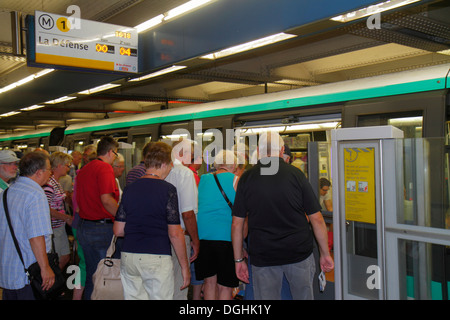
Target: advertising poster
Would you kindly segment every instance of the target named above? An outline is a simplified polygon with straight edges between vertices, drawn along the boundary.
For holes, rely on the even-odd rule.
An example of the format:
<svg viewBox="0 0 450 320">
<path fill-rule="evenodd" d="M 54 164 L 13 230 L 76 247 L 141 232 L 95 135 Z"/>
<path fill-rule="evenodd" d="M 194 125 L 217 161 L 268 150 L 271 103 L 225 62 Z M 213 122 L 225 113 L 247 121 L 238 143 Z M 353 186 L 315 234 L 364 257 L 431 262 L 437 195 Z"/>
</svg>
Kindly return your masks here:
<svg viewBox="0 0 450 320">
<path fill-rule="evenodd" d="M 344 167 L 345 187 L 345 204 L 346 220 L 375 224 L 376 220 L 375 195 L 375 152 L 374 148 L 344 148 L 344 159 L 345 163 Z"/>
</svg>

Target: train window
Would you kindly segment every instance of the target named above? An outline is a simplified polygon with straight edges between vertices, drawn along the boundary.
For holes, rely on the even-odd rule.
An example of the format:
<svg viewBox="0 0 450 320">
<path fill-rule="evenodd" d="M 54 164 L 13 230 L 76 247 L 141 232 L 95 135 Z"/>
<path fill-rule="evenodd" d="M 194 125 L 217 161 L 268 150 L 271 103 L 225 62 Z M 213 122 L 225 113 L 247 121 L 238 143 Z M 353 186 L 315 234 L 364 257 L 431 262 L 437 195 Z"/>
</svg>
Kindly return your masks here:
<svg viewBox="0 0 450 320">
<path fill-rule="evenodd" d="M 137 136 L 133 136 L 132 149 L 133 147 L 133 156 L 132 165 L 134 166 L 138 164 L 139 164 L 142 159 L 142 152 L 145 145 L 151 141 L 151 135 L 141 135 Z"/>
<path fill-rule="evenodd" d="M 408 117 L 394 118 L 388 119 L 388 124 L 396 127 L 400 129 L 404 132 L 405 137 L 410 138 L 419 138 L 423 136 L 423 117 L 421 116 L 418 116 L 414 117 Z"/>
<path fill-rule="evenodd" d="M 322 119 L 318 121 L 310 121 L 301 123 L 297 123 L 259 127 L 251 127 L 247 128 L 243 127 L 239 128 L 242 136 L 255 135 L 268 130 L 277 131 L 283 139 L 286 145 L 290 147 L 292 164 L 300 169 L 308 176 L 308 143 L 314 141 L 331 142 L 331 130 L 340 127 L 340 119 Z"/>
<path fill-rule="evenodd" d="M 391 125 L 401 129 L 404 133 L 404 138 L 419 138 L 423 136 L 423 116 L 420 114 L 376 114 L 372 115 L 366 115 L 358 117 L 358 127 L 370 126 L 374 126 Z"/>
<path fill-rule="evenodd" d="M 73 150 L 74 151 L 78 151 L 82 153 L 83 153 L 85 145 L 85 144 L 84 140 L 79 140 L 77 141 L 78 140 L 74 141 Z"/>
</svg>

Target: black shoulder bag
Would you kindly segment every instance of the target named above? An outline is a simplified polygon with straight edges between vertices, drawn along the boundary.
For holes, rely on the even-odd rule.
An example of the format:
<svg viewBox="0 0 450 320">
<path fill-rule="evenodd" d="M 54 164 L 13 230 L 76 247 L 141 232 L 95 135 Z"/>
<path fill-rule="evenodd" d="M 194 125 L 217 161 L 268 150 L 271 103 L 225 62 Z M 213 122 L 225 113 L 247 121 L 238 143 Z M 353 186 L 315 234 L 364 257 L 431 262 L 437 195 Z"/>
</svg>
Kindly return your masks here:
<svg viewBox="0 0 450 320">
<path fill-rule="evenodd" d="M 226 194 L 221 186 L 219 181 L 216 175 L 216 173 L 213 173 L 213 175 L 218 187 L 224 198 L 231 210 L 232 210 L 233 203 L 232 205 L 231 201 L 228 198 Z"/>
<path fill-rule="evenodd" d="M 38 300 L 53 300 L 59 296 L 65 288 L 65 278 L 59 266 L 59 261 L 57 253 L 54 252 L 53 247 L 51 253 L 47 253 L 49 264 L 55 275 L 55 284 L 48 290 L 44 291 L 42 288 L 42 283 L 41 270 L 38 262 L 33 263 L 27 268 L 26 268 L 20 248 L 12 226 L 9 214 L 7 202 L 7 194 L 8 188 L 3 193 L 3 202 L 5 214 L 14 243 L 20 259 L 24 266 L 24 270 L 27 275 L 35 297 Z"/>
</svg>

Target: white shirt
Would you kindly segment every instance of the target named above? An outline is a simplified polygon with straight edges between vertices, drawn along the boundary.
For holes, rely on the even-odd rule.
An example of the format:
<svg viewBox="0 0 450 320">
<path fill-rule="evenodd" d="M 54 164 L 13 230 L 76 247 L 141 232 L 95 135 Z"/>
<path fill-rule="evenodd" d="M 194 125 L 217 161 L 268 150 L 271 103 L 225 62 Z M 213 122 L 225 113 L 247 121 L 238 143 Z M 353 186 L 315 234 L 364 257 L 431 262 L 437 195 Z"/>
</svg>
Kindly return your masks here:
<svg viewBox="0 0 450 320">
<path fill-rule="evenodd" d="M 190 169 L 186 167 L 177 159 L 174 160 L 174 166 L 165 180 L 166 181 L 172 184 L 177 188 L 178 201 L 180 216 L 181 226 L 184 231 L 185 227 L 184 223 L 181 213 L 193 210 L 196 215 L 198 211 L 198 192 L 197 187 L 193 173 Z"/>
</svg>

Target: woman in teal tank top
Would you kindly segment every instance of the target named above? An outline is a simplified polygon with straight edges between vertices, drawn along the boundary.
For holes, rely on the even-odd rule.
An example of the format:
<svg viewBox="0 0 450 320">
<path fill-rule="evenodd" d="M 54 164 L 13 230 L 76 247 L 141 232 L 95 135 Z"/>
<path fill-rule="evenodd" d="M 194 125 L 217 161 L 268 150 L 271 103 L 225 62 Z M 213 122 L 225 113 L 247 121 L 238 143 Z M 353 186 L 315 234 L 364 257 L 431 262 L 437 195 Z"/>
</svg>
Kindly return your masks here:
<svg viewBox="0 0 450 320">
<path fill-rule="evenodd" d="M 196 276 L 198 280 L 204 279 L 204 300 L 213 300 L 218 298 L 223 300 L 232 298 L 232 290 L 240 284 L 235 274 L 234 258 L 231 240 L 231 228 L 232 218 L 231 209 L 221 192 L 217 184 L 213 174 L 205 174 L 201 176 L 198 188 L 198 211 L 197 218 L 198 230 L 200 241 L 200 252 L 195 264 Z M 233 152 L 228 150 L 222 150 L 216 157 L 214 166 L 217 170 L 215 174 L 222 188 L 230 202 L 233 203 L 235 198 L 235 187 L 237 184 L 237 177 L 234 173 L 236 166 L 236 158 Z"/>
</svg>

